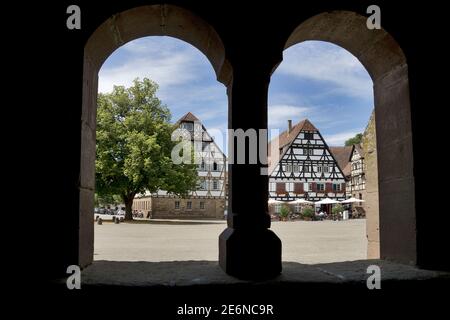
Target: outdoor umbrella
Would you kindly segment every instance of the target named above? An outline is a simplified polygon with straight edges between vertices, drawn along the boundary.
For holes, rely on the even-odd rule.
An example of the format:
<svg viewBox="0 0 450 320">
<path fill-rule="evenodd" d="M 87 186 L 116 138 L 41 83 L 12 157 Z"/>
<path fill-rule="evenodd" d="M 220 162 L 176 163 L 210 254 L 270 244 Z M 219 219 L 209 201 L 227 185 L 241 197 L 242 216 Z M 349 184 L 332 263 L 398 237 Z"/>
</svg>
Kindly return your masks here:
<svg viewBox="0 0 450 320">
<path fill-rule="evenodd" d="M 351 198 L 341 201 L 341 203 L 350 203 L 361 202 L 365 202 L 365 200 L 359 199 L 352 197 Z"/>
<path fill-rule="evenodd" d="M 325 198 L 325 199 L 315 202 L 316 205 L 329 204 L 335 204 L 339 203 L 339 201 L 333 200 L 329 198 Z"/>
<path fill-rule="evenodd" d="M 297 199 L 293 201 L 291 201 L 291 203 L 302 204 L 313 204 L 314 202 L 306 200 L 302 198 L 301 199 Z"/>
<path fill-rule="evenodd" d="M 270 204 L 282 203 L 282 201 L 277 200 L 270 198 L 268 201 L 269 205 Z"/>
</svg>

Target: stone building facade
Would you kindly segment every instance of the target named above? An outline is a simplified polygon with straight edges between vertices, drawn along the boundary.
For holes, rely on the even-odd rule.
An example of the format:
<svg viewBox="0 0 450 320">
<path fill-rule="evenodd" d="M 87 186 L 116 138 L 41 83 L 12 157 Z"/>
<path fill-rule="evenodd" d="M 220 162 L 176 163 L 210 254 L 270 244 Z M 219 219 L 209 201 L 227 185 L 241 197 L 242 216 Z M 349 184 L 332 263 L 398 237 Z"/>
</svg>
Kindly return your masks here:
<svg viewBox="0 0 450 320">
<path fill-rule="evenodd" d="M 142 211 L 145 218 L 160 219 L 224 219 L 225 202 L 225 198 L 211 198 L 191 197 L 187 198 L 169 197 L 164 197 L 147 196 L 138 198 L 134 201 L 133 210 Z"/>
</svg>

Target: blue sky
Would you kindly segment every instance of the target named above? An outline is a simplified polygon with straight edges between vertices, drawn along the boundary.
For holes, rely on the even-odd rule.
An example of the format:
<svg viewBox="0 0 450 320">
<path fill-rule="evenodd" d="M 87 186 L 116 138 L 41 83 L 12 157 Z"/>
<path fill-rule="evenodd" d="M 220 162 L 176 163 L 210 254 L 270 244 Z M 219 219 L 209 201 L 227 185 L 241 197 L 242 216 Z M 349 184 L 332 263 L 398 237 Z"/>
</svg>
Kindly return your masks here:
<svg viewBox="0 0 450 320">
<path fill-rule="evenodd" d="M 272 76 L 269 92 L 269 129 L 286 129 L 288 119 L 292 119 L 294 123 L 306 118 L 310 119 L 321 132 L 329 145 L 343 145 L 345 140 L 364 130 L 373 107 L 373 97 L 372 82 L 367 72 L 357 59 L 345 50 L 329 43 L 316 41 L 307 41 L 285 50 L 283 61 Z M 133 79 L 148 77 L 159 84 L 158 97 L 171 109 L 173 122 L 190 110 L 200 119 L 211 134 L 216 137 L 217 142 L 223 149 L 224 142 L 217 138 L 227 129 L 227 103 L 226 88 L 216 80 L 214 71 L 208 60 L 199 50 L 183 41 L 168 37 L 146 37 L 129 42 L 115 51 L 104 63 L 99 73 L 99 92 L 111 92 L 114 85 L 131 85 Z"/>
</svg>

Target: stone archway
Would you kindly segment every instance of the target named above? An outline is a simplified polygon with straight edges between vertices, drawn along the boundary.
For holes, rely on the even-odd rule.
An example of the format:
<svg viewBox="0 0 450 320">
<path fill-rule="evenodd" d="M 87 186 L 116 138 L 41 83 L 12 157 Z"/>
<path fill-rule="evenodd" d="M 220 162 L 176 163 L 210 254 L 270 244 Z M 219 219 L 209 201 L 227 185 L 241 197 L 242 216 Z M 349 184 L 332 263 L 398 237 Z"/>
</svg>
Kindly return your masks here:
<svg viewBox="0 0 450 320">
<path fill-rule="evenodd" d="M 205 21 L 188 10 L 172 5 L 150 5 L 130 9 L 112 16 L 98 27 L 90 37 L 84 47 L 83 86 L 82 115 L 81 122 L 81 152 L 79 186 L 79 205 L 78 258 L 78 263 L 82 268 L 93 262 L 94 226 L 92 222 L 92 216 L 94 200 L 95 176 L 95 159 L 96 109 L 98 78 L 98 73 L 102 64 L 112 52 L 124 44 L 135 39 L 146 36 L 170 36 L 187 42 L 199 49 L 210 61 L 215 71 L 218 80 L 226 86 L 231 82 L 232 74 L 231 66 L 225 58 L 225 48 L 216 31 Z"/>
<path fill-rule="evenodd" d="M 413 168 L 412 134 L 407 60 L 398 43 L 384 30 L 369 30 L 366 26 L 366 17 L 347 11 L 333 11 L 316 15 L 301 23 L 291 34 L 287 40 L 284 49 L 307 40 L 318 40 L 330 42 L 343 47 L 355 56 L 366 68 L 374 83 L 374 92 L 378 169 L 378 181 L 368 186 L 368 200 L 373 206 L 367 217 L 368 258 L 379 258 L 410 264 L 417 264 L 416 233 L 415 192 Z M 377 194 L 380 198 L 377 204 Z"/>
</svg>

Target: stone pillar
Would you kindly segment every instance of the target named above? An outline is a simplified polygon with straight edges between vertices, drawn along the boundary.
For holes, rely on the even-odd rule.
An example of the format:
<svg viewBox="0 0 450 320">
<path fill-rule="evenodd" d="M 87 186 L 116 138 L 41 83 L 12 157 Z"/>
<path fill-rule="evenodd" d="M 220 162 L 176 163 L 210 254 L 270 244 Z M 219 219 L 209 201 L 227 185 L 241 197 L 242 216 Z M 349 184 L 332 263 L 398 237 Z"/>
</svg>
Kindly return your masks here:
<svg viewBox="0 0 450 320">
<path fill-rule="evenodd" d="M 376 140 L 375 119 L 375 115 L 373 111 L 363 137 L 362 143 L 363 147 L 363 153 L 365 164 L 366 188 L 365 200 L 366 220 L 367 250 L 367 259 L 380 259 L 380 245 L 379 222 L 379 210 L 378 187 L 378 172 L 377 157 Z"/>
<path fill-rule="evenodd" d="M 80 172 L 78 190 L 79 188 L 78 243 L 78 265 L 83 268 L 87 266 L 93 262 L 94 242 L 94 230 L 93 217 L 94 205 L 95 183 L 96 136 L 96 112 L 97 100 L 98 78 L 98 69 L 91 59 L 91 57 L 86 53 L 84 57 L 83 82 L 82 111 L 81 120 L 81 129 Z"/>
<path fill-rule="evenodd" d="M 395 69 L 374 81 L 375 117 L 377 149 L 379 191 L 379 223 L 380 245 L 380 258 L 412 265 L 417 263 L 415 199 L 411 121 L 409 94 L 408 69 L 406 64 Z"/>
<path fill-rule="evenodd" d="M 245 144 L 246 160 L 245 164 L 237 164 L 237 153 L 229 160 L 235 163 L 228 165 L 229 191 L 228 226 L 219 237 L 219 263 L 222 269 L 228 274 L 243 279 L 261 279 L 274 277 L 281 273 L 281 241 L 270 229 L 270 217 L 268 213 L 268 176 L 260 174 L 263 169 L 267 170 L 267 163 L 258 156 L 256 165 L 249 163 L 249 145 Z M 247 68 L 247 70 L 235 70 L 232 82 L 228 88 L 229 108 L 229 129 L 252 129 L 267 129 L 267 96 L 270 73 L 264 74 L 256 68 Z"/>
</svg>

